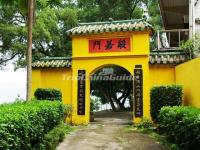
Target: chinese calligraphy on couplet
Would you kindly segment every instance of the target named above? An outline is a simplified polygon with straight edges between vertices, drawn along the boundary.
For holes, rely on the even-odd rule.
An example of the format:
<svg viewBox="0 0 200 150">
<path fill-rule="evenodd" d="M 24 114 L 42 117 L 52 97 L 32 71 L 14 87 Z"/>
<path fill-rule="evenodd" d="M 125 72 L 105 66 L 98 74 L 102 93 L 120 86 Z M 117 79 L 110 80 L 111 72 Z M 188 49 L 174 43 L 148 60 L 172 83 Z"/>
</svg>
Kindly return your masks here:
<svg viewBox="0 0 200 150">
<path fill-rule="evenodd" d="M 143 115 L 143 73 L 142 68 L 135 68 L 134 71 L 134 91 L 135 107 L 135 117 L 142 117 Z"/>
<path fill-rule="evenodd" d="M 89 40 L 89 52 L 93 53 L 94 52 L 117 52 L 130 51 L 130 38 L 115 38 L 113 39 L 101 39 Z"/>
<path fill-rule="evenodd" d="M 85 115 L 85 70 L 78 70 L 78 106 L 77 111 L 78 115 Z"/>
</svg>

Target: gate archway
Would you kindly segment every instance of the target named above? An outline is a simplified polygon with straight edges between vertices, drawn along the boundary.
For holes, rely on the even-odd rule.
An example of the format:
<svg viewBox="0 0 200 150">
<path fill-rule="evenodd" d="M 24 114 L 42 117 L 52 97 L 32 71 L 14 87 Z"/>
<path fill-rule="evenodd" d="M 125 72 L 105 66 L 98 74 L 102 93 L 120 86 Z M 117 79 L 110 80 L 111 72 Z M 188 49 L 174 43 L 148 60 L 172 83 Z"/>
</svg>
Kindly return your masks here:
<svg viewBox="0 0 200 150">
<path fill-rule="evenodd" d="M 105 65 L 100 67 L 96 69 L 90 73 L 90 100 L 91 98 L 90 107 L 90 120 L 93 121 L 95 115 L 95 120 L 98 121 L 102 121 L 106 119 L 104 118 L 114 119 L 118 119 L 123 120 L 128 123 L 129 120 L 132 120 L 133 116 L 133 79 L 132 75 L 129 71 L 122 67 L 117 65 Z"/>
<path fill-rule="evenodd" d="M 151 34 L 152 30 L 151 26 L 143 20 L 128 20 L 124 21 L 117 21 L 96 23 L 92 23 L 80 24 L 80 26 L 72 29 L 67 32 L 72 38 L 73 53 L 72 54 L 72 76 L 81 80 L 74 80 L 72 83 L 72 105 L 74 110 L 72 117 L 72 122 L 76 124 L 86 124 L 89 122 L 90 114 L 90 75 L 94 72 L 100 68 L 109 64 L 117 65 L 122 67 L 129 71 L 132 76 L 134 76 L 134 94 L 135 100 L 134 109 L 134 122 L 139 122 L 143 117 L 150 118 L 149 83 L 149 68 L 148 64 L 149 60 L 149 35 Z M 83 76 L 85 78 L 79 78 Z"/>
</svg>

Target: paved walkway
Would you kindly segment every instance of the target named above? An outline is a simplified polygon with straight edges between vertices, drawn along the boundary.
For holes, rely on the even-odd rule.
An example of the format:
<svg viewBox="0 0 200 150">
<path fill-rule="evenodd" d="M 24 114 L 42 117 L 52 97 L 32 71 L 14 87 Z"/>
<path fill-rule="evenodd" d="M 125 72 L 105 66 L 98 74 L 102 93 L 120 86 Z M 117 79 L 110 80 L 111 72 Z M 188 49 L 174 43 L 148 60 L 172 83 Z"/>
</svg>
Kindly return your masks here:
<svg viewBox="0 0 200 150">
<path fill-rule="evenodd" d="M 124 130 L 125 124 L 129 123 L 126 117 L 119 117 L 120 113 L 119 114 L 117 118 L 111 118 L 107 117 L 103 119 L 101 118 L 96 118 L 97 122 L 95 122 L 85 127 L 82 127 L 73 133 L 67 136 L 65 140 L 58 146 L 57 150 L 166 150 L 166 148 L 161 145 L 151 138 L 148 135 L 137 132 L 128 132 Z"/>
</svg>

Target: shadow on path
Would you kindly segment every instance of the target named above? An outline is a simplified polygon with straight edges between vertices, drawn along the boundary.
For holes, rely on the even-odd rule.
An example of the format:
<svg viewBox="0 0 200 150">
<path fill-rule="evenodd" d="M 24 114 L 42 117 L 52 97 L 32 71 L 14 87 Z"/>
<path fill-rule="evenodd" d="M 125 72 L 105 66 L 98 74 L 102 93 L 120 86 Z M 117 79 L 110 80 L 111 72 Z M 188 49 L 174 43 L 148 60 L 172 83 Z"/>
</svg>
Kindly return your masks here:
<svg viewBox="0 0 200 150">
<path fill-rule="evenodd" d="M 107 125 L 105 124 L 112 125 L 131 125 L 132 123 L 132 112 L 120 112 L 106 111 L 103 111 L 95 113 L 95 118 L 94 122 L 91 122 L 91 124 L 100 124 Z"/>
</svg>

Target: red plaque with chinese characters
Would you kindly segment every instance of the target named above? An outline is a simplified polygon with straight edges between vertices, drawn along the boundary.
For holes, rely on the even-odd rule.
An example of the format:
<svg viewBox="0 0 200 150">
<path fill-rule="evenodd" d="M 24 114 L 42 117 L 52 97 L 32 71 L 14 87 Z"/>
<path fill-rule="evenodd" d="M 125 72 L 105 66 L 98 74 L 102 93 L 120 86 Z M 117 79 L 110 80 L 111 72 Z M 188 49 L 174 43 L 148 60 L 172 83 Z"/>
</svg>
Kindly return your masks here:
<svg viewBox="0 0 200 150">
<path fill-rule="evenodd" d="M 114 38 L 112 39 L 99 39 L 89 40 L 89 51 L 90 53 L 107 52 L 119 52 L 130 51 L 130 38 Z"/>
</svg>

